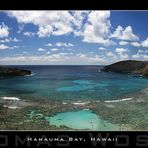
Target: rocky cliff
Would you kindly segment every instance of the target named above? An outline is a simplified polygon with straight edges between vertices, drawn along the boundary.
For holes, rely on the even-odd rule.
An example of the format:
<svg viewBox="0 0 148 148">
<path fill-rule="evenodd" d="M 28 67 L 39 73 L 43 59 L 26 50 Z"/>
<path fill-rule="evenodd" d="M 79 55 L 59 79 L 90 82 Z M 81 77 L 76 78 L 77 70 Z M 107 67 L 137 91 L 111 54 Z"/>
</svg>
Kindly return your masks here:
<svg viewBox="0 0 148 148">
<path fill-rule="evenodd" d="M 129 73 L 136 76 L 142 75 L 143 76 L 148 77 L 148 61 L 143 61 L 129 60 L 125 60 L 127 61 L 122 61 L 106 66 L 101 70 L 105 72 L 109 72 L 124 73 Z"/>
</svg>

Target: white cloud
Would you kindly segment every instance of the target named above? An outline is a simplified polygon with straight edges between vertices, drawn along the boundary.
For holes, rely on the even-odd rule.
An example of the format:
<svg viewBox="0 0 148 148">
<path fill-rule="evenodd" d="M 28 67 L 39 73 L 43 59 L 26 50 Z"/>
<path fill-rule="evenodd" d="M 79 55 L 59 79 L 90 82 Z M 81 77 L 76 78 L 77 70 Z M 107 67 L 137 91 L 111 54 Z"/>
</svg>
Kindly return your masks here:
<svg viewBox="0 0 148 148">
<path fill-rule="evenodd" d="M 125 45 L 129 45 L 129 42 L 125 41 L 121 41 L 120 40 L 119 45 L 124 46 Z"/>
<path fill-rule="evenodd" d="M 0 38 L 8 37 L 9 33 L 9 29 L 8 26 L 6 26 L 2 21 L 2 25 L 0 25 Z"/>
<path fill-rule="evenodd" d="M 11 42 L 10 41 L 8 38 L 6 38 L 2 40 L 0 40 L 1 43 Z"/>
<path fill-rule="evenodd" d="M 142 41 L 141 45 L 143 46 L 141 47 L 148 47 L 148 38 L 145 39 L 147 40 Z"/>
<path fill-rule="evenodd" d="M 29 37 L 34 37 L 36 34 L 37 33 L 31 32 L 23 32 L 23 35 Z"/>
<path fill-rule="evenodd" d="M 106 48 L 102 47 L 99 47 L 99 50 L 104 51 L 106 51 Z"/>
<path fill-rule="evenodd" d="M 51 52 L 49 51 L 45 54 L 51 54 Z"/>
<path fill-rule="evenodd" d="M 1 43 L 14 42 L 19 42 L 20 40 L 15 37 L 16 38 L 13 38 L 9 37 L 11 38 L 6 38 L 2 40 L 0 40 Z"/>
<path fill-rule="evenodd" d="M 140 47 L 142 45 L 138 42 L 131 42 L 131 45 L 135 47 Z"/>
<path fill-rule="evenodd" d="M 108 36 L 110 33 L 110 28 L 111 26 L 109 18 L 110 18 L 110 11 L 59 11 L 7 11 L 8 16 L 16 18 L 19 23 L 24 24 L 31 23 L 39 27 L 38 28 L 37 35 L 40 37 L 48 37 L 51 35 L 65 35 L 73 32 L 73 33 L 78 35 L 78 34 L 83 37 L 83 41 L 85 42 L 102 44 L 107 46 L 114 43 L 109 38 L 108 40 Z M 27 33 L 27 35 L 31 35 L 29 34 Z M 84 22 L 82 21 L 87 20 Z"/>
<path fill-rule="evenodd" d="M 128 50 L 124 48 L 116 48 L 115 51 L 120 57 L 120 59 L 127 59 L 129 57 L 127 53 Z"/>
<path fill-rule="evenodd" d="M 97 55 L 93 56 L 95 57 L 89 57 L 88 59 L 90 64 L 91 63 L 98 63 L 99 64 L 101 62 L 106 62 L 104 61 L 106 60 L 101 57 Z"/>
<path fill-rule="evenodd" d="M 90 56 L 86 54 L 80 53 L 78 54 L 77 54 L 75 58 L 73 56 L 74 59 L 71 60 L 75 60 L 76 63 L 80 61 L 83 62 L 84 64 L 89 63 L 90 64 L 98 62 L 104 62 L 104 59 L 98 55 Z M 84 63 L 85 61 L 87 63 Z"/>
<path fill-rule="evenodd" d="M 11 39 L 10 37 L 11 40 L 9 41 L 17 42 L 21 41 L 15 37 L 16 38 Z"/>
<path fill-rule="evenodd" d="M 87 16 L 90 12 L 91 11 L 71 11 L 72 14 L 73 12 L 73 16 L 74 18 L 73 23 L 77 28 L 78 30 L 76 32 L 75 32 L 76 34 L 79 29 L 82 29 L 81 28 L 83 24 L 83 21 Z"/>
<path fill-rule="evenodd" d="M 38 31 L 37 33 L 39 37 L 44 37 L 52 35 L 50 34 L 57 35 L 63 35 L 72 32 L 73 30 L 72 26 L 74 22 L 74 17 L 67 11 L 7 11 L 8 16 L 16 18 L 19 23 L 22 24 L 22 23 L 24 24 L 31 23 L 37 26 L 38 26 Z"/>
<path fill-rule="evenodd" d="M 59 55 L 65 56 L 70 54 L 68 53 L 62 52 L 64 53 L 59 53 Z"/>
<path fill-rule="evenodd" d="M 129 45 L 136 47 L 140 47 L 142 45 L 138 42 L 130 42 L 124 41 L 120 41 L 119 44 L 120 45 L 122 46 Z"/>
<path fill-rule="evenodd" d="M 52 51 L 58 51 L 60 49 L 54 48 L 52 48 L 48 50 Z"/>
<path fill-rule="evenodd" d="M 120 53 L 126 52 L 128 50 L 124 48 L 116 48 L 115 52 Z"/>
<path fill-rule="evenodd" d="M 28 52 L 24 51 L 23 50 L 23 54 L 28 54 Z"/>
<path fill-rule="evenodd" d="M 123 59 L 128 59 L 129 58 L 128 54 L 120 54 L 120 58 Z"/>
<path fill-rule="evenodd" d="M 144 60 L 148 61 L 148 55 L 144 54 L 137 53 L 137 54 L 132 55 L 132 58 L 138 60 Z"/>
<path fill-rule="evenodd" d="M 89 13 L 88 17 L 88 21 L 84 26 L 84 31 L 80 33 L 79 34 L 84 37 L 83 41 L 85 42 L 92 43 L 97 43 L 102 44 L 106 46 L 113 44 L 113 40 L 112 42 L 109 38 L 108 40 L 108 36 L 110 33 L 110 28 L 111 26 L 109 18 L 110 18 L 110 11 L 93 11 Z"/>
<path fill-rule="evenodd" d="M 48 35 L 48 37 L 52 34 L 53 30 L 52 26 L 48 25 L 44 26 L 39 27 L 39 29 L 37 33 L 39 37 L 47 37 Z"/>
<path fill-rule="evenodd" d="M 52 46 L 52 43 L 47 43 L 49 44 L 44 45 L 49 47 Z"/>
<path fill-rule="evenodd" d="M 38 51 L 45 51 L 45 49 L 41 48 L 39 48 Z"/>
<path fill-rule="evenodd" d="M 144 53 L 144 50 L 139 49 L 138 52 L 139 53 Z"/>
<path fill-rule="evenodd" d="M 17 33 L 19 34 L 23 31 L 24 27 L 24 24 L 20 24 L 18 27 L 18 29 Z"/>
<path fill-rule="evenodd" d="M 17 46 L 9 46 L 2 44 L 0 44 L 0 50 L 11 49 L 20 48 Z"/>
<path fill-rule="evenodd" d="M 121 27 L 123 26 L 118 26 L 111 36 L 113 38 L 115 38 L 123 40 L 134 41 L 139 40 L 139 37 L 133 33 L 133 30 L 131 26 L 126 27 L 125 29 L 123 28 Z"/>
<path fill-rule="evenodd" d="M 0 59 L 1 62 L 7 62 L 11 64 L 11 62 L 17 63 L 20 62 L 18 63 L 23 64 L 28 63 L 29 60 L 29 63 L 34 64 L 41 64 L 43 61 L 44 65 L 45 63 L 48 64 L 54 62 L 52 63 L 59 61 L 63 61 L 68 58 L 58 54 L 52 54 L 54 55 L 50 55 L 34 56 L 27 56 L 29 55 L 23 56 L 24 55 L 20 56 L 6 57 Z"/>
<path fill-rule="evenodd" d="M 3 44 L 0 44 L 0 50 L 2 50 L 10 48 L 10 47 Z"/>
<path fill-rule="evenodd" d="M 79 54 L 75 55 L 81 58 L 87 57 L 87 55 L 82 53 L 77 53 Z"/>
<path fill-rule="evenodd" d="M 0 59 L 0 61 L 3 65 L 3 63 L 12 64 L 17 64 L 15 63 L 24 64 L 36 64 L 34 65 L 43 64 L 75 64 L 85 64 L 83 65 L 92 64 L 98 64 L 96 65 L 106 61 L 103 58 L 98 55 L 92 55 L 92 56 L 85 54 L 82 53 L 78 55 L 74 55 L 73 53 L 67 53 L 63 52 L 63 53 L 52 54 L 40 55 L 41 56 L 37 55 L 32 56 L 30 55 L 16 55 L 9 57 L 4 57 Z"/>
<path fill-rule="evenodd" d="M 73 47 L 74 45 L 70 43 L 58 42 L 56 44 L 57 47 Z"/>
<path fill-rule="evenodd" d="M 148 50 L 140 49 L 139 48 L 138 53 L 143 53 L 147 54 L 148 52 Z"/>
<path fill-rule="evenodd" d="M 115 55 L 111 52 L 107 52 L 106 54 L 107 56 L 115 58 Z"/>
<path fill-rule="evenodd" d="M 15 49 L 20 47 L 18 46 L 17 46 L 8 47 L 11 49 Z"/>
</svg>

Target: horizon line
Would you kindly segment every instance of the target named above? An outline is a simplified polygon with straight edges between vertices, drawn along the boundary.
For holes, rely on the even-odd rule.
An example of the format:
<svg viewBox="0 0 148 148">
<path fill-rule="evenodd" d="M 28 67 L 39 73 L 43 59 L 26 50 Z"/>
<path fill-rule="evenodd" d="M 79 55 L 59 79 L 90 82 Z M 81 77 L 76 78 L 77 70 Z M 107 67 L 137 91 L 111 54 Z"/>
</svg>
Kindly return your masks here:
<svg viewBox="0 0 148 148">
<path fill-rule="evenodd" d="M 48 64 L 38 64 L 40 65 L 36 64 L 25 64 L 27 65 L 23 64 L 19 65 L 15 64 L 9 64 L 1 65 L 0 63 L 0 66 L 28 66 L 26 65 L 31 66 L 103 66 L 108 64 L 101 65 L 103 64 L 98 65 L 94 64 L 96 65 L 92 64 L 94 65 L 88 65 L 90 64 L 86 65 L 88 64 L 80 64 L 82 65 L 75 64 L 77 65 L 72 64 L 68 65 L 67 63 L 67 65 L 63 64 L 56 64 L 54 65 L 50 64 L 52 65 Z"/>
</svg>

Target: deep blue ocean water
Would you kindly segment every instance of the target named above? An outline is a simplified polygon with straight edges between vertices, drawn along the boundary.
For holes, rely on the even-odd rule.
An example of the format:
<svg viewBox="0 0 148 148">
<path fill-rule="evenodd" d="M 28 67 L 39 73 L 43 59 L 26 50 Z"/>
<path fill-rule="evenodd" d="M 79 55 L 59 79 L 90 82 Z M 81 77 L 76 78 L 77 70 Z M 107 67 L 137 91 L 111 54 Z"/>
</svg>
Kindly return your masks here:
<svg viewBox="0 0 148 148">
<path fill-rule="evenodd" d="M 0 97 L 16 97 L 28 99 L 32 98 L 33 99 L 54 99 L 59 100 L 57 99 L 64 100 L 91 100 L 89 99 L 96 100 L 110 100 L 122 98 L 124 96 L 139 91 L 148 87 L 148 79 L 140 77 L 133 77 L 127 74 L 120 74 L 114 73 L 100 72 L 100 68 L 104 66 L 31 66 L 25 65 L 27 66 L 14 66 L 16 67 L 31 70 L 34 75 L 30 76 L 19 77 L 7 78 L 0 78 Z"/>
</svg>

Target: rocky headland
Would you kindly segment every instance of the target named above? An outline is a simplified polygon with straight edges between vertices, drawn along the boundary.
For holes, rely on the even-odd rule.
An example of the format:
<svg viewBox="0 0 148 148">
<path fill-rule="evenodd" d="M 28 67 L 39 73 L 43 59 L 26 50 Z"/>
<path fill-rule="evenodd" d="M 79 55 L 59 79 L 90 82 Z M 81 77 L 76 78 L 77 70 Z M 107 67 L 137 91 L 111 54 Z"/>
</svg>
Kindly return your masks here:
<svg viewBox="0 0 148 148">
<path fill-rule="evenodd" d="M 102 69 L 101 70 L 101 71 L 108 72 L 124 73 L 133 74 L 131 75 L 137 76 L 141 76 L 148 77 L 148 61 L 144 61 L 130 60 L 125 60 L 127 61 L 122 61 L 106 66 Z"/>
<path fill-rule="evenodd" d="M 21 76 L 30 75 L 31 73 L 31 71 L 29 70 L 20 69 L 16 68 L 9 68 L 4 66 L 0 66 L 0 76 Z"/>
</svg>

